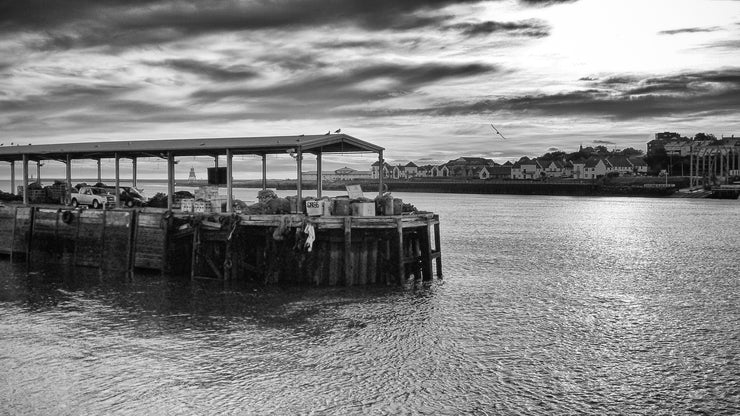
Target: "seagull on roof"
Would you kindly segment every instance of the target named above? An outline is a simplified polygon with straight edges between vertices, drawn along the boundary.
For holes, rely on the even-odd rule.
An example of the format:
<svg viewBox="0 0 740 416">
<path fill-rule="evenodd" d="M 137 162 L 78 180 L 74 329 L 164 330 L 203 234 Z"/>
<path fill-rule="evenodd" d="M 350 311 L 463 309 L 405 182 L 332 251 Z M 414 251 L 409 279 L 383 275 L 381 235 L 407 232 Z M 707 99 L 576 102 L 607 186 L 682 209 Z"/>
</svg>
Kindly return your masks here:
<svg viewBox="0 0 740 416">
<path fill-rule="evenodd" d="M 341 131 L 341 129 L 337 129 L 334 133 L 340 133 Z"/>
<path fill-rule="evenodd" d="M 496 133 L 497 134 L 502 137 L 502 139 L 506 140 L 506 138 L 497 130 L 493 124 L 490 124 L 493 129 Z"/>
<path fill-rule="evenodd" d="M 331 131 L 326 131 L 328 132 L 324 134 L 326 135 L 330 135 L 331 133 Z"/>
</svg>

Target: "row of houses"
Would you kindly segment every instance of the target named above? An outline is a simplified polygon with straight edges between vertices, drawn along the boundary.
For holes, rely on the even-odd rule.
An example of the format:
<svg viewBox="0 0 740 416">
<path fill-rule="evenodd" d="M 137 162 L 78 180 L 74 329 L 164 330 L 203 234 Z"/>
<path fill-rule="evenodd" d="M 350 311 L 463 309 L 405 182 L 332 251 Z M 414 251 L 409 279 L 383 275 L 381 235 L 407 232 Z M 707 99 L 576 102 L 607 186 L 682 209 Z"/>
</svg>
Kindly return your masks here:
<svg viewBox="0 0 740 416">
<path fill-rule="evenodd" d="M 593 156 L 584 160 L 565 161 L 557 160 L 538 160 L 525 157 L 521 159 L 512 166 L 510 178 L 515 179 L 567 178 L 580 179 L 595 179 L 612 174 L 620 176 L 641 176 L 647 174 L 648 167 L 643 158 L 639 157 L 611 156 L 606 157 Z"/>
<path fill-rule="evenodd" d="M 606 157 L 593 156 L 587 159 L 574 161 L 532 159 L 525 157 L 514 163 L 497 164 L 493 160 L 479 157 L 461 157 L 442 164 L 428 164 L 419 166 L 413 162 L 393 165 L 385 163 L 381 166 L 379 162 L 372 163 L 370 171 L 361 171 L 346 167 L 331 171 L 321 172 L 324 181 L 340 181 L 378 179 L 380 174 L 389 179 L 436 178 L 450 177 L 464 179 L 527 179 L 531 180 L 549 178 L 595 179 L 612 174 L 623 176 L 647 175 L 647 165 L 641 157 L 610 156 Z M 317 172 L 303 172 L 303 181 L 316 181 Z"/>
<path fill-rule="evenodd" d="M 499 165 L 490 159 L 475 157 L 463 157 L 438 165 L 427 165 L 419 166 L 411 162 L 404 165 L 397 165 L 383 164 L 382 173 L 385 178 L 402 179 L 433 177 L 447 177 L 489 179 L 532 179 L 555 178 L 594 179 L 613 173 L 620 176 L 641 175 L 646 175 L 648 170 L 647 165 L 641 157 L 610 156 L 606 157 L 593 156 L 587 159 L 574 161 L 531 159 L 525 156 L 515 163 L 507 162 Z M 380 165 L 377 161 L 371 167 L 371 177 L 377 179 L 381 173 Z"/>
<path fill-rule="evenodd" d="M 728 137 L 722 136 L 719 140 L 712 136 L 705 139 L 700 139 L 683 137 L 676 133 L 663 132 L 665 133 L 655 133 L 655 138 L 647 143 L 648 154 L 654 154 L 661 150 L 665 151 L 666 155 L 671 156 L 685 157 L 692 155 L 703 156 L 709 154 L 721 154 L 723 155 L 740 153 L 740 138 L 733 137 L 734 135 Z"/>
</svg>

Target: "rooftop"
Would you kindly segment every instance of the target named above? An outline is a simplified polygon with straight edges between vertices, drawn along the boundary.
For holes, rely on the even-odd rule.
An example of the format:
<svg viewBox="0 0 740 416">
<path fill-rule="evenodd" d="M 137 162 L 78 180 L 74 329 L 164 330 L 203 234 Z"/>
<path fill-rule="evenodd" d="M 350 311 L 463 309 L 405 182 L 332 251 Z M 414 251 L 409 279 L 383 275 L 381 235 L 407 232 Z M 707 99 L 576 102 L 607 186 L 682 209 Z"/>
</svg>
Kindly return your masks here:
<svg viewBox="0 0 740 416">
<path fill-rule="evenodd" d="M 68 154 L 71 159 L 89 159 L 112 158 L 165 157 L 169 151 L 175 156 L 200 156 L 225 154 L 227 149 L 234 154 L 280 154 L 300 150 L 307 153 L 325 153 L 382 152 L 384 148 L 361 140 L 345 134 L 328 134 L 322 135 L 255 137 L 203 138 L 153 140 L 107 141 L 37 145 L 20 145 L 0 147 L 0 160 L 8 162 L 22 160 L 24 154 L 31 160 L 66 160 Z"/>
</svg>

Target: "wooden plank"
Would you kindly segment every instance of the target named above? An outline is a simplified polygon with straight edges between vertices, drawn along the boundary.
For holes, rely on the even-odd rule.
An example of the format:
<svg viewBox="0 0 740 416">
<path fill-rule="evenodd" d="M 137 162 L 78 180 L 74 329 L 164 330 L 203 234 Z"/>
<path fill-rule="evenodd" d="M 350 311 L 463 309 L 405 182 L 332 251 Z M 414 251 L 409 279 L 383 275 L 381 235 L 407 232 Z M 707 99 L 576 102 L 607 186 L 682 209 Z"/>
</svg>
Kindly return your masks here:
<svg viewBox="0 0 740 416">
<path fill-rule="evenodd" d="M 127 210 L 123 211 L 114 210 L 116 211 L 104 211 L 103 219 L 102 242 L 102 257 L 101 266 L 103 270 L 118 271 L 127 271 L 131 270 L 132 266 L 130 262 L 132 249 L 131 245 L 133 222 L 132 212 Z"/>
<path fill-rule="evenodd" d="M 27 206 L 23 207 L 17 207 L 15 216 L 12 249 L 13 253 L 22 253 L 25 261 L 28 261 L 32 232 L 34 208 Z"/>
<path fill-rule="evenodd" d="M 31 239 L 29 260 L 35 258 L 43 259 L 47 262 L 54 262 L 56 259 L 56 255 L 59 248 L 56 231 L 58 218 L 60 214 L 57 210 L 35 208 L 33 219 L 33 236 Z"/>
<path fill-rule="evenodd" d="M 163 226 L 162 212 L 154 212 L 140 211 L 136 217 L 135 228 L 136 228 L 134 246 L 133 250 L 134 260 L 133 264 L 135 268 L 142 268 L 160 270 L 164 270 L 164 266 L 167 234 L 167 230 Z"/>
<path fill-rule="evenodd" d="M 103 237 L 105 210 L 84 210 L 79 212 L 79 225 L 77 230 L 75 250 L 73 263 L 78 266 L 101 267 L 103 258 Z"/>
<path fill-rule="evenodd" d="M 434 225 L 435 254 L 436 265 L 437 269 L 437 278 L 442 280 L 443 276 L 442 269 L 441 248 L 440 225 L 438 216 L 435 216 L 436 222 Z"/>
<path fill-rule="evenodd" d="M 422 228 L 420 231 L 420 239 L 422 262 L 422 272 L 424 281 L 429 281 L 433 280 L 432 270 L 433 272 L 432 255 L 432 248 L 431 244 L 430 233 L 433 232 L 432 227 L 433 227 L 431 219 L 427 219 L 427 226 Z"/>
<path fill-rule="evenodd" d="M 405 268 L 403 260 L 404 258 L 404 249 L 403 226 L 401 217 L 396 219 L 397 226 L 395 238 L 396 242 L 396 257 L 395 255 L 396 267 L 397 281 L 399 285 L 403 285 L 405 282 Z"/>
<path fill-rule="evenodd" d="M 15 226 L 15 221 L 16 211 L 15 207 L 0 206 L 0 253 L 7 254 L 12 254 L 13 233 Z"/>
<path fill-rule="evenodd" d="M 62 210 L 58 216 L 56 232 L 57 243 L 59 246 L 60 263 L 72 264 L 76 245 L 77 230 L 79 223 L 79 217 L 78 212 L 71 210 Z M 69 222 L 62 221 L 62 218 L 65 212 L 69 212 Z"/>
<path fill-rule="evenodd" d="M 344 258 L 344 279 L 345 285 L 350 286 L 352 285 L 354 280 L 352 262 L 352 217 L 344 217 L 344 246 L 343 250 Z"/>
</svg>

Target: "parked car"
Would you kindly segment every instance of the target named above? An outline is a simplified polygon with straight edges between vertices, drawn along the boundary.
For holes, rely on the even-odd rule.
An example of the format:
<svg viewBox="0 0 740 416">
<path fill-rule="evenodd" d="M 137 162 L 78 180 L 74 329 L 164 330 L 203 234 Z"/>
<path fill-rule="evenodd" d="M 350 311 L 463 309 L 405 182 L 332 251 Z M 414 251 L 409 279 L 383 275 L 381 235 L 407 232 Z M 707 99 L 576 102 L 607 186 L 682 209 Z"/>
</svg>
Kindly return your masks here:
<svg viewBox="0 0 740 416">
<path fill-rule="evenodd" d="M 115 197 L 104 188 L 100 188 L 87 186 L 81 186 L 77 192 L 72 191 L 71 198 L 71 205 L 76 208 L 80 205 L 88 205 L 95 209 L 103 208 L 105 205 L 112 206 L 115 202 Z"/>
<path fill-rule="evenodd" d="M 144 205 L 148 202 L 148 198 L 145 197 L 137 188 L 133 187 L 126 187 L 120 187 L 120 200 L 121 204 L 127 207 L 139 207 Z"/>
</svg>

